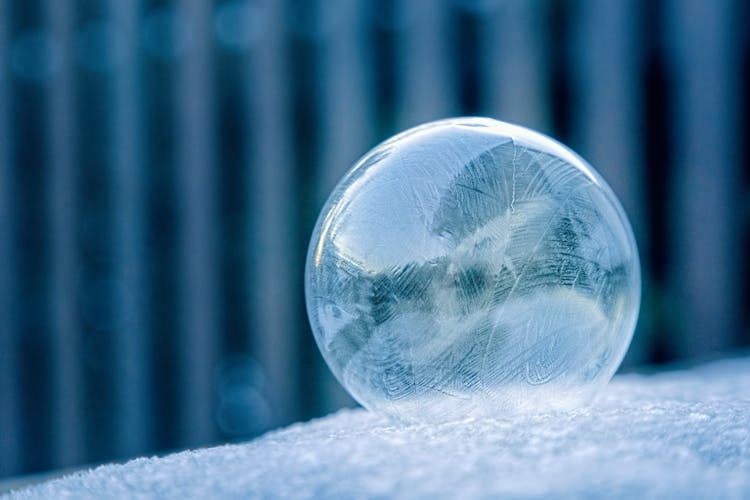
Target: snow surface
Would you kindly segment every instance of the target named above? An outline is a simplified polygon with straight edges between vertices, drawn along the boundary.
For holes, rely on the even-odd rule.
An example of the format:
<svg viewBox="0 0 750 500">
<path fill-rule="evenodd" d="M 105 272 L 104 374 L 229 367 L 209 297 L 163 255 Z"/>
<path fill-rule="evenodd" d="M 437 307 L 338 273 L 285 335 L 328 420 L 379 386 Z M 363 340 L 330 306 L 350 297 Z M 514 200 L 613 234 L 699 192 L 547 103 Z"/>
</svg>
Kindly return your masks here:
<svg viewBox="0 0 750 500">
<path fill-rule="evenodd" d="M 689 370 L 653 374 L 617 376 L 594 406 L 567 412 L 533 415 L 508 421 L 490 420 L 457 422 L 448 424 L 399 426 L 363 410 L 344 410 L 328 417 L 276 431 L 248 443 L 179 453 L 161 458 L 140 458 L 121 465 L 105 465 L 10 494 L 13 499 L 40 498 L 415 498 L 449 497 L 454 498 L 511 497 L 750 498 L 750 357 L 717 362 Z"/>
</svg>

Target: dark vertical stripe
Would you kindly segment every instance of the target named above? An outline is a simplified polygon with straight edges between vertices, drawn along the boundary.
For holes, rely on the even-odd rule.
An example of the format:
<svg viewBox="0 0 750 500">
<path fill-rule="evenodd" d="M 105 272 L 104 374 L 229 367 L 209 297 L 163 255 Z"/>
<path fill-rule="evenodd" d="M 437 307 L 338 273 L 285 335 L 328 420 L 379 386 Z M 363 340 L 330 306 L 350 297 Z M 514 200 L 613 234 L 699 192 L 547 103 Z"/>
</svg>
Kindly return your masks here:
<svg viewBox="0 0 750 500">
<path fill-rule="evenodd" d="M 146 272 L 146 310 L 151 347 L 151 376 L 154 429 L 154 448 L 159 449 L 170 449 L 178 444 L 178 399 L 177 388 L 179 383 L 177 359 L 178 345 L 178 331 L 176 290 L 178 269 L 177 252 L 179 217 L 174 179 L 176 170 L 176 109 L 174 72 L 187 35 L 175 10 L 170 3 L 154 0 L 146 2 L 139 37 L 144 59 L 140 77 L 143 86 L 139 125 L 143 134 L 143 160 L 141 173 L 144 185 L 144 240 L 143 259 L 148 265 Z"/>
<path fill-rule="evenodd" d="M 667 362 L 673 357 L 669 350 L 669 336 L 676 326 L 670 324 L 667 301 L 668 287 L 667 274 L 669 258 L 670 212 L 671 193 L 669 189 L 673 176 L 673 132 L 671 90 L 674 85 L 664 43 L 664 14 L 662 2 L 644 1 L 640 7 L 649 14 L 643 17 L 640 30 L 644 35 L 644 46 L 642 119 L 641 123 L 644 139 L 644 171 L 648 173 L 647 180 L 644 185 L 644 193 L 646 200 L 646 211 L 649 215 L 648 233 L 645 244 L 640 247 L 646 261 L 650 263 L 648 278 L 652 280 L 651 293 L 644 298 L 644 305 L 652 309 L 652 332 L 650 362 Z"/>
<path fill-rule="evenodd" d="M 13 125 L 9 130 L 10 163 L 13 180 L 13 250 L 16 256 L 16 264 L 13 269 L 14 302 L 11 307 L 16 316 L 14 326 L 18 340 L 21 422 L 20 433 L 22 437 L 23 467 L 27 472 L 48 469 L 53 465 L 51 449 L 53 424 L 51 401 L 52 360 L 50 322 L 50 237 L 48 216 L 49 212 L 49 139 L 46 133 L 49 107 L 48 90 L 54 67 L 45 65 L 45 56 L 52 57 L 53 46 L 44 24 L 44 12 L 38 1 L 13 3 L 10 34 L 13 40 L 11 52 L 11 66 L 14 72 L 10 93 L 10 118 Z"/>
<path fill-rule="evenodd" d="M 117 284 L 112 275 L 114 256 L 112 225 L 112 191 L 111 152 L 113 148 L 109 117 L 111 112 L 112 88 L 111 77 L 105 73 L 96 71 L 79 64 L 75 66 L 75 94 L 77 125 L 77 224 L 75 228 L 78 245 L 79 268 L 78 285 L 74 292 L 79 306 L 79 328 L 81 343 L 86 404 L 86 435 L 89 461 L 104 461 L 113 454 L 114 414 L 112 361 L 116 355 L 113 349 L 113 330 L 117 327 L 115 323 Z M 75 6 L 76 25 L 83 27 L 106 16 L 101 5 L 79 0 Z"/>
<path fill-rule="evenodd" d="M 745 256 L 742 282 L 743 286 L 742 297 L 744 316 L 739 339 L 741 345 L 750 346 L 750 256 L 750 216 L 750 89 L 750 66 L 750 30 L 745 29 L 741 47 L 742 52 L 739 76 L 740 80 L 739 89 L 746 89 L 738 95 L 741 100 L 740 110 L 739 136 L 742 149 L 740 153 L 743 165 L 743 195 L 741 199 L 741 206 L 744 205 L 743 218 L 744 240 L 741 254 Z M 750 19 L 750 4 L 746 2 L 739 2 L 737 19 L 744 20 Z"/>
<path fill-rule="evenodd" d="M 451 56 L 456 68 L 456 76 L 457 80 L 455 84 L 458 92 L 462 115 L 479 115 L 482 108 L 482 83 L 481 79 L 483 54 L 481 53 L 480 34 L 480 21 L 475 12 L 467 8 L 456 7 L 454 12 L 455 28 L 455 39 L 454 52 Z"/>
<path fill-rule="evenodd" d="M 5 266 L 0 273 L 0 409 L 0 459 L 0 477 L 16 474 L 22 471 L 21 456 L 21 417 L 19 413 L 19 405 L 20 393 L 18 385 L 19 353 L 17 349 L 17 336 L 14 327 L 15 320 L 12 307 L 14 306 L 13 285 L 10 272 L 15 266 L 12 240 L 13 236 L 13 207 L 15 203 L 13 199 L 13 171 L 11 167 L 10 148 L 12 143 L 9 139 L 10 99 L 11 68 L 6 64 L 0 66 L 0 260 Z M 0 51 L 8 55 L 11 39 L 8 34 L 10 23 L 8 17 L 11 12 L 7 3 L 1 3 L 0 8 Z"/>
<path fill-rule="evenodd" d="M 543 28 L 549 34 L 547 38 L 550 66 L 550 90 L 548 98 L 551 106 L 552 128 L 553 136 L 562 142 L 568 144 L 571 137 L 571 113 L 574 106 L 569 70 L 570 66 L 570 20 L 571 14 L 568 3 L 561 0 L 550 0 L 549 16 Z"/>
<path fill-rule="evenodd" d="M 221 305 L 220 324 L 223 341 L 223 351 L 224 355 L 246 353 L 250 347 L 247 335 L 249 328 L 248 306 L 249 302 L 248 269 L 249 260 L 257 258 L 254 246 L 249 244 L 247 219 L 250 173 L 247 168 L 252 145 L 247 139 L 249 133 L 248 112 L 248 96 L 254 93 L 253 83 L 245 78 L 249 66 L 248 53 L 217 49 L 214 54 L 217 88 L 215 112 L 215 124 L 217 128 L 217 147 L 216 151 L 219 195 L 219 213 L 220 301 Z"/>
<path fill-rule="evenodd" d="M 287 6 L 285 16 L 292 29 L 288 43 L 288 55 L 291 71 L 289 82 L 291 106 L 289 110 L 292 126 L 290 137 L 293 147 L 294 174 L 297 180 L 297 219 L 300 223 L 291 256 L 292 262 L 304 262 L 308 242 L 316 216 L 316 178 L 319 157 L 320 131 L 318 125 L 321 116 L 320 103 L 320 81 L 319 42 L 313 35 L 318 14 L 312 1 L 303 1 Z M 317 415 L 319 387 L 315 375 L 318 360 L 314 341 L 308 325 L 304 302 L 300 301 L 292 320 L 301 326 L 297 339 L 299 358 L 299 377 L 297 381 L 300 396 L 301 418 L 309 418 Z M 296 273 L 299 287 L 303 284 L 299 266 Z"/>
</svg>

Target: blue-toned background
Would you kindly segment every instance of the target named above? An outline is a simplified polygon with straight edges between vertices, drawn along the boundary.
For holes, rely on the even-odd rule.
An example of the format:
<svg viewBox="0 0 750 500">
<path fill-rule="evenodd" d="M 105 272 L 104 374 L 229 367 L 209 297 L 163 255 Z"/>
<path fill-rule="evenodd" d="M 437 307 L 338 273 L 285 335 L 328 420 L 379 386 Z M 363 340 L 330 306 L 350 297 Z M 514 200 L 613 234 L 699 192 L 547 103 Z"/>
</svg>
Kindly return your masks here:
<svg viewBox="0 0 750 500">
<path fill-rule="evenodd" d="M 487 115 L 539 129 L 570 145 L 599 169 L 624 202 L 639 241 L 645 276 L 642 317 L 626 366 L 710 357 L 750 344 L 750 245 L 749 48 L 747 3 L 739 0 L 527 0 L 274 1 L 270 0 L 4 0 L 0 6 L 0 477 L 252 437 L 274 427 L 324 414 L 351 402 L 324 367 L 306 323 L 302 277 L 306 245 L 317 213 L 334 183 L 358 156 L 389 135 L 428 120 L 455 115 Z"/>
</svg>

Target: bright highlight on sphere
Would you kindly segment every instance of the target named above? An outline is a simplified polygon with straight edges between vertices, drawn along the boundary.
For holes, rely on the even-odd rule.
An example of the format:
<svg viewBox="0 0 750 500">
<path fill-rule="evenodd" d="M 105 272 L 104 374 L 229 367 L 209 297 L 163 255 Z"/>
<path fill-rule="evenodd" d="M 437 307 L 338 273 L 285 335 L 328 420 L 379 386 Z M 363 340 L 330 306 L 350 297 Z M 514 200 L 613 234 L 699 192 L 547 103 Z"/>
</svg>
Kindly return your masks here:
<svg viewBox="0 0 750 500">
<path fill-rule="evenodd" d="M 610 380 L 628 348 L 638 315 L 641 282 L 638 255 L 632 231 L 620 203 L 603 179 L 581 158 L 561 144 L 532 130 L 487 118 L 458 118 L 428 123 L 402 133 L 377 146 L 356 163 L 336 187 L 321 212 L 310 243 L 306 267 L 307 308 L 315 339 L 329 367 L 352 396 L 364 406 L 408 422 L 439 422 L 471 417 L 501 417 L 522 410 L 567 408 L 586 403 Z"/>
</svg>

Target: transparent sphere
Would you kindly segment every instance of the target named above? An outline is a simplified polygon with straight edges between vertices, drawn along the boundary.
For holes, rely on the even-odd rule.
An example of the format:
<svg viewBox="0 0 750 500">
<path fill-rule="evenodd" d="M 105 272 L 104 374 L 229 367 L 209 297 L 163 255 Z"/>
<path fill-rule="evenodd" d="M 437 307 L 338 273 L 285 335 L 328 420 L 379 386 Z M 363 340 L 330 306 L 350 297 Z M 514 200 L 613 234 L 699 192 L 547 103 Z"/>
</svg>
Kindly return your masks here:
<svg viewBox="0 0 750 500">
<path fill-rule="evenodd" d="M 408 422 L 439 422 L 471 417 L 501 417 L 521 410 L 567 408 L 585 403 L 612 378 L 626 351 L 634 330 L 640 302 L 640 270 L 634 236 L 620 203 L 603 179 L 583 160 L 558 142 L 531 130 L 486 118 L 458 118 L 430 123 L 401 133 L 373 149 L 355 164 L 331 194 L 318 220 L 310 244 L 306 267 L 306 303 L 315 339 L 331 370 L 352 396 L 364 406 Z"/>
</svg>

